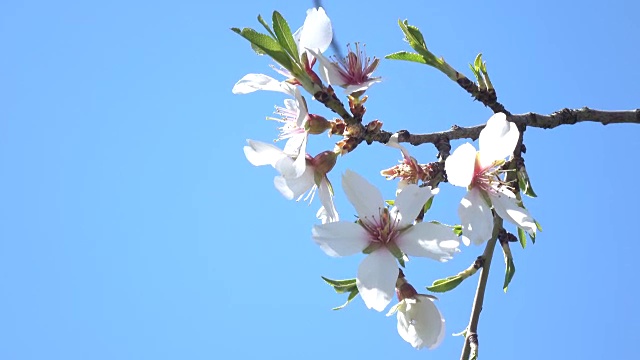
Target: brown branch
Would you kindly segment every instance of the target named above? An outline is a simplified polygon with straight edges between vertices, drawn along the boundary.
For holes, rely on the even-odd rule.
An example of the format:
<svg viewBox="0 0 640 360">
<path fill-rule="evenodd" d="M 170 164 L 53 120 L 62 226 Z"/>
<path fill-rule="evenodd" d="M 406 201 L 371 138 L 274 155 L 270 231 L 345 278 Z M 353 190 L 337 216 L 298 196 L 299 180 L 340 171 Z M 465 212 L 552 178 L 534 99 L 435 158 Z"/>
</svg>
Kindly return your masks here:
<svg viewBox="0 0 640 360">
<path fill-rule="evenodd" d="M 519 114 L 508 116 L 508 120 L 513 122 L 522 127 L 531 127 L 547 129 L 551 129 L 563 125 L 572 125 L 581 122 L 596 122 L 604 125 L 618 123 L 640 124 L 640 109 L 617 111 L 609 111 L 595 110 L 586 107 L 579 109 L 563 109 L 548 115 L 544 115 L 533 113 Z M 427 143 L 435 144 L 442 143 L 443 139 L 453 140 L 462 139 L 467 139 L 476 140 L 485 124 L 468 127 L 462 127 L 455 125 L 449 130 L 445 131 L 423 134 L 412 134 L 405 130 L 399 131 L 399 142 L 409 143 L 415 146 Z M 382 130 L 374 134 L 368 134 L 364 133 L 363 139 L 369 144 L 374 142 L 386 143 L 389 139 L 392 133 Z"/>
<path fill-rule="evenodd" d="M 495 113 L 502 112 L 508 115 L 512 115 L 502 104 L 497 101 L 497 95 L 495 89 L 492 88 L 488 89 L 482 89 L 477 86 L 477 84 L 472 81 L 464 75 L 456 71 L 456 82 L 475 99 L 491 109 Z"/>
</svg>

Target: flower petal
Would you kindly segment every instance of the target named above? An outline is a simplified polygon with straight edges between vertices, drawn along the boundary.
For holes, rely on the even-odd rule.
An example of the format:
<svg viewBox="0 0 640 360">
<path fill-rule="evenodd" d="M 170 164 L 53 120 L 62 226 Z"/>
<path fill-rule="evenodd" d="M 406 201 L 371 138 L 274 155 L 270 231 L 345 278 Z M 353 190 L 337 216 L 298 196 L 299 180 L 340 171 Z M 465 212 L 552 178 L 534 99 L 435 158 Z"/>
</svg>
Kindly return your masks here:
<svg viewBox="0 0 640 360">
<path fill-rule="evenodd" d="M 492 194 L 491 198 L 493 206 L 496 212 L 501 218 L 514 224 L 529 233 L 530 235 L 535 236 L 536 228 L 537 228 L 534 220 L 526 209 L 518 206 L 518 201 L 515 195 L 509 190 L 503 186 L 497 188 L 498 192 L 496 195 Z"/>
<path fill-rule="evenodd" d="M 344 86 L 346 82 L 339 70 L 338 66 L 320 52 L 319 49 L 309 48 L 306 50 L 312 55 L 319 60 L 318 72 L 323 82 L 329 85 L 338 86 Z"/>
<path fill-rule="evenodd" d="M 306 171 L 307 167 L 306 155 L 307 133 L 301 133 L 293 136 L 289 139 L 285 145 L 283 152 L 291 156 L 296 157 L 295 161 L 293 161 L 291 168 L 283 168 L 279 169 L 285 176 L 294 177 L 299 177 Z"/>
<path fill-rule="evenodd" d="M 318 190 L 320 199 L 324 213 L 322 214 L 323 218 L 319 217 L 324 223 L 329 222 L 334 222 L 339 221 L 339 217 L 334 204 L 329 181 L 325 176 L 321 182 Z"/>
<path fill-rule="evenodd" d="M 477 188 L 472 188 L 463 198 L 458 208 L 458 212 L 463 230 L 462 237 L 463 243 L 468 246 L 472 242 L 477 245 L 482 244 L 491 237 L 493 229 L 493 217 L 489 206 L 486 202 L 482 195 L 481 190 Z"/>
<path fill-rule="evenodd" d="M 306 48 L 319 49 L 320 52 L 324 52 L 329 46 L 333 37 L 332 27 L 331 22 L 323 7 L 308 9 L 306 18 L 302 27 L 296 32 L 299 40 L 298 47 L 300 57 Z"/>
<path fill-rule="evenodd" d="M 247 74 L 235 84 L 232 90 L 233 94 L 246 94 L 254 92 L 258 90 L 264 90 L 282 92 L 293 96 L 295 87 L 285 82 L 281 82 L 273 78 L 263 74 Z"/>
<path fill-rule="evenodd" d="M 395 257 L 388 251 L 386 247 L 381 247 L 370 254 L 362 261 L 358 269 L 356 281 L 357 287 L 362 298 L 369 309 L 373 308 L 378 311 L 383 311 L 386 306 L 390 303 L 392 298 L 395 293 L 395 286 L 399 271 Z"/>
<path fill-rule="evenodd" d="M 466 143 L 459 146 L 445 161 L 445 170 L 449 183 L 456 186 L 466 187 L 470 185 L 473 178 L 476 158 L 476 150 L 471 143 Z"/>
<path fill-rule="evenodd" d="M 444 338 L 445 330 L 445 321 L 431 298 L 423 295 L 417 295 L 415 301 L 408 301 L 414 299 L 406 299 L 406 308 L 402 311 L 398 311 L 397 315 L 398 323 L 398 332 L 403 339 L 411 344 L 414 348 L 419 349 L 425 347 L 433 349 L 440 345 Z"/>
<path fill-rule="evenodd" d="M 459 243 L 458 238 L 450 227 L 440 224 L 426 222 L 422 222 L 416 224 L 401 234 L 396 240 L 396 245 L 405 253 L 410 256 L 426 257 L 443 262 L 451 259 L 453 254 L 460 251 L 458 250 Z"/>
<path fill-rule="evenodd" d="M 276 188 L 283 196 L 289 200 L 295 199 L 298 200 L 307 191 L 315 187 L 313 171 L 309 168 L 303 174 L 302 176 L 296 178 L 284 176 L 278 176 L 274 178 L 274 184 Z"/>
<path fill-rule="evenodd" d="M 382 78 L 380 77 L 374 77 L 376 78 L 371 78 L 368 80 L 360 84 L 354 84 L 346 86 L 344 90 L 344 93 L 348 95 L 359 91 L 365 91 L 375 83 L 382 82 Z"/>
<path fill-rule="evenodd" d="M 399 143 L 399 133 L 394 133 L 390 138 L 386 144 L 388 146 L 399 149 L 403 155 L 403 158 L 408 159 L 410 158 L 410 155 L 407 149 Z"/>
<path fill-rule="evenodd" d="M 379 217 L 381 211 L 385 206 L 385 205 L 382 195 L 378 189 L 358 174 L 352 171 L 347 169 L 342 178 L 342 187 L 349 200 L 355 208 L 359 218 L 364 220 L 366 218 L 370 219 Z"/>
<path fill-rule="evenodd" d="M 513 153 L 519 137 L 519 131 L 517 127 L 514 123 L 507 121 L 505 113 L 496 113 L 488 121 L 486 127 L 480 132 L 479 139 L 480 166 L 484 168 L 491 165 L 495 160 L 502 160 Z"/>
<path fill-rule="evenodd" d="M 339 222 L 332 222 L 314 226 L 312 230 L 312 237 L 315 243 L 318 244 L 327 255 L 335 257 L 353 255 L 359 253 L 369 245 L 368 235 L 365 229 L 356 223 L 341 221 Z"/>
<path fill-rule="evenodd" d="M 396 218 L 399 222 L 398 227 L 403 228 L 412 224 L 422 209 L 424 205 L 432 196 L 438 192 L 438 188 L 432 191 L 431 187 L 420 187 L 414 184 L 409 184 L 402 189 L 395 200 L 395 206 L 399 213 Z"/>
<path fill-rule="evenodd" d="M 288 158 L 288 156 L 280 149 L 274 145 L 258 141 L 247 139 L 248 146 L 245 146 L 243 150 L 248 161 L 255 166 L 270 165 L 275 167 L 278 162 L 284 158 Z"/>
</svg>

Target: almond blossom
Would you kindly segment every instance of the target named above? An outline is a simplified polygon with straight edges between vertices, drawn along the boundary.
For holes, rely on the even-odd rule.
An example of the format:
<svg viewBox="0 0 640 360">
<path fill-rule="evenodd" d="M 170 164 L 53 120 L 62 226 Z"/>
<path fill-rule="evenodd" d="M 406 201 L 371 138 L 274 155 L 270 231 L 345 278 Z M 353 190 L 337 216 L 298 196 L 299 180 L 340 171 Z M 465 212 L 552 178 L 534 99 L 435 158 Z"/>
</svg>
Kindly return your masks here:
<svg viewBox="0 0 640 360">
<path fill-rule="evenodd" d="M 409 154 L 408 150 L 399 143 L 399 133 L 396 133 L 391 136 L 386 145 L 400 150 L 403 158 L 398 165 L 381 171 L 381 175 L 386 177 L 388 181 L 396 178 L 400 178 L 398 185 L 398 189 L 400 190 L 409 184 L 417 184 L 419 180 L 424 182 L 430 180 L 435 170 L 432 164 L 419 164 L 417 160 Z"/>
<path fill-rule="evenodd" d="M 398 195 L 393 208 L 388 209 L 379 190 L 355 172 L 347 170 L 342 179 L 342 185 L 345 193 L 358 214 L 358 222 L 346 221 L 334 222 L 313 226 L 312 237 L 326 254 L 335 257 L 353 255 L 363 251 L 367 255 L 361 263 L 357 271 L 356 284 L 359 292 L 367 307 L 381 312 L 391 302 L 399 272 L 397 258 L 404 259 L 406 255 L 432 258 L 439 261 L 448 261 L 458 249 L 459 243 L 451 228 L 441 224 L 425 222 L 413 223 L 423 206 L 438 190 L 411 184 L 405 187 Z"/>
<path fill-rule="evenodd" d="M 339 217 L 333 203 L 333 189 L 326 174 L 334 167 L 337 157 L 335 153 L 328 151 L 318 154 L 315 158 L 305 154 L 298 155 L 295 159 L 289 154 L 274 145 L 252 140 L 247 140 L 248 146 L 244 146 L 244 152 L 248 161 L 255 166 L 270 165 L 276 169 L 281 175 L 274 178 L 274 184 L 276 188 L 285 198 L 298 201 L 302 199 L 312 201 L 317 190 L 322 206 L 316 216 L 324 222 L 338 221 Z M 298 176 L 297 163 L 303 163 L 302 173 Z"/>
<path fill-rule="evenodd" d="M 323 7 L 307 9 L 307 15 L 303 25 L 293 35 L 295 41 L 298 49 L 300 60 L 308 48 L 315 49 L 320 53 L 326 51 L 330 45 L 333 35 L 331 23 Z M 246 94 L 260 90 L 264 90 L 282 92 L 294 96 L 294 90 L 296 87 L 296 80 L 292 74 L 286 69 L 277 69 L 273 69 L 285 76 L 286 80 L 279 81 L 269 76 L 262 74 L 247 74 L 235 84 L 232 90 L 233 94 Z M 313 63 L 314 59 L 312 55 L 307 52 L 306 58 L 308 62 L 305 66 Z"/>
<path fill-rule="evenodd" d="M 507 121 L 505 113 L 496 113 L 489 119 L 486 126 L 479 135 L 479 152 L 469 142 L 460 146 L 447 158 L 445 165 L 448 181 L 453 185 L 468 188 L 468 192 L 461 201 L 458 210 L 463 229 L 462 238 L 466 246 L 473 242 L 478 245 L 491 238 L 493 225 L 491 207 L 503 219 L 514 224 L 534 237 L 537 228 L 535 222 L 527 210 L 522 207 L 516 196 L 499 177 L 501 173 L 500 166 L 504 164 L 505 158 L 513 153 L 519 137 L 519 131 L 515 124 Z"/>
<path fill-rule="evenodd" d="M 346 94 L 351 94 L 357 92 L 364 92 L 373 84 L 382 81 L 380 77 L 373 77 L 371 76 L 377 67 L 380 59 L 375 59 L 372 61 L 360 47 L 359 43 L 356 43 L 354 52 L 349 45 L 347 55 L 344 59 L 340 59 L 333 61 L 323 55 L 313 47 L 308 48 L 309 52 L 315 56 L 320 61 L 319 68 L 319 72 L 322 80 L 330 85 L 343 87 Z"/>
</svg>

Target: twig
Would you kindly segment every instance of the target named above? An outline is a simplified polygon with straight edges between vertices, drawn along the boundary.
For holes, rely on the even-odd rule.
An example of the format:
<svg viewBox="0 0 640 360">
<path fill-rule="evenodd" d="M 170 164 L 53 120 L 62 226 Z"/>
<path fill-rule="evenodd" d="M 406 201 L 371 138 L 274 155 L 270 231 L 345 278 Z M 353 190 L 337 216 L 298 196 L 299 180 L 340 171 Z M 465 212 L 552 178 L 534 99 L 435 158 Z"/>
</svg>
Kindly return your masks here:
<svg viewBox="0 0 640 360">
<path fill-rule="evenodd" d="M 477 353 L 478 341 L 477 330 L 479 319 L 483 304 L 485 291 L 493 255 L 498 236 L 499 233 L 503 226 L 503 220 L 497 216 L 494 216 L 494 226 L 491 239 L 487 241 L 485 249 L 482 256 L 483 260 L 483 265 L 480 276 L 478 281 L 478 285 L 472 307 L 472 310 L 469 323 L 467 327 L 464 344 L 460 359 L 463 360 L 468 360 L 473 345 Z"/>
</svg>

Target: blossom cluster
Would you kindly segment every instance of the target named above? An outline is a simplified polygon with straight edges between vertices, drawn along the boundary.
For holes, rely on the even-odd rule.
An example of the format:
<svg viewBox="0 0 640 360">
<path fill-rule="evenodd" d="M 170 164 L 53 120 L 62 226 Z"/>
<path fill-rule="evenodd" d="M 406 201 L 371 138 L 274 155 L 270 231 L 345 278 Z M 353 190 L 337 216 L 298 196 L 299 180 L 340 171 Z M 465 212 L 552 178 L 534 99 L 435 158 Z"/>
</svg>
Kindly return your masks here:
<svg viewBox="0 0 640 360">
<path fill-rule="evenodd" d="M 334 193 L 329 174 L 344 151 L 340 146 L 312 155 L 306 152 L 309 137 L 327 132 L 331 135 L 343 135 L 343 119 L 331 120 L 309 112 L 309 105 L 301 90 L 309 90 L 309 82 L 324 89 L 336 86 L 343 87 L 351 102 L 358 99 L 373 85 L 382 80 L 372 75 L 379 62 L 366 57 L 359 44 L 343 59 L 332 59 L 323 55 L 331 43 L 333 35 L 331 21 L 322 8 L 308 9 L 304 24 L 293 34 L 275 34 L 275 40 L 285 39 L 287 57 L 271 55 L 282 67 L 275 70 L 285 78 L 278 80 L 263 74 L 248 74 L 236 83 L 232 91 L 237 94 L 245 94 L 260 90 L 275 91 L 285 94 L 284 107 L 276 107 L 276 117 L 267 118 L 280 124 L 277 141 L 285 141 L 284 147 L 249 139 L 244 149 L 247 160 L 255 166 L 270 165 L 279 173 L 274 179 L 275 188 L 286 198 L 311 202 L 317 192 L 322 204 L 316 215 L 320 222 L 312 227 L 311 238 L 328 256 L 343 257 L 362 253 L 366 255 L 358 267 L 353 292 L 360 294 L 367 308 L 383 312 L 397 294 L 398 302 L 387 315 L 396 314 L 399 334 L 415 348 L 436 348 L 444 338 L 445 322 L 434 302 L 435 297 L 417 292 L 400 269 L 410 257 L 422 257 L 445 263 L 460 251 L 460 240 L 466 245 L 483 243 L 492 237 L 494 216 L 498 216 L 535 237 L 536 223 L 522 204 L 517 193 L 505 180 L 505 161 L 514 151 L 520 135 L 518 128 L 502 112 L 491 116 L 479 137 L 479 151 L 470 142 L 460 146 L 444 161 L 444 170 L 448 183 L 468 189 L 458 208 L 461 232 L 439 222 L 424 220 L 425 212 L 440 189 L 427 181 L 432 167 L 418 163 L 400 143 L 396 133 L 386 144 L 401 151 L 402 159 L 399 165 L 380 173 L 390 179 L 400 178 L 395 200 L 385 200 L 381 192 L 364 178 L 351 170 L 346 170 L 341 179 L 342 190 L 357 212 L 357 221 L 341 221 L 333 201 Z"/>
</svg>

